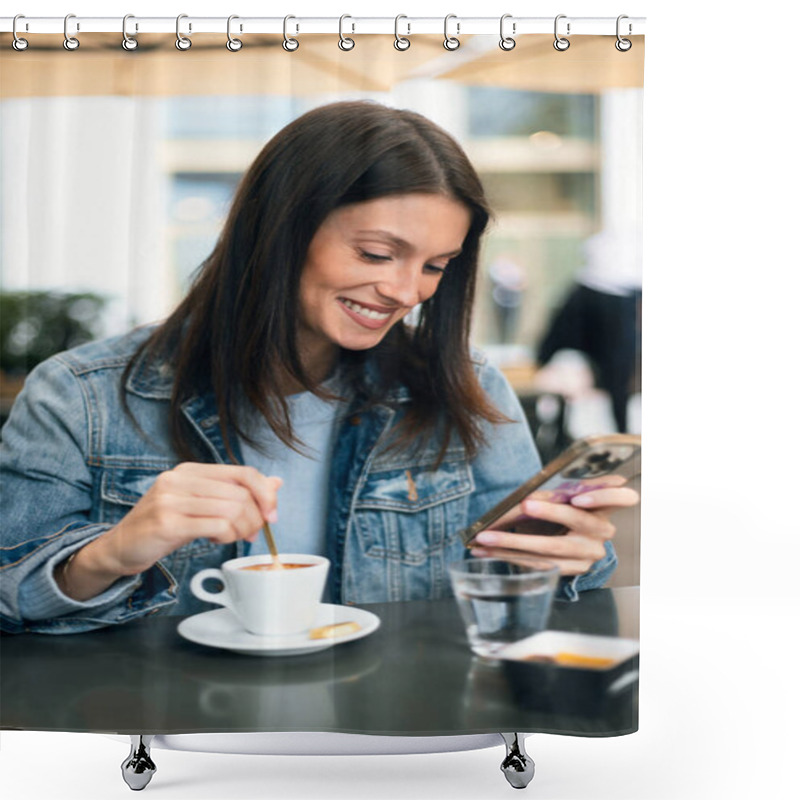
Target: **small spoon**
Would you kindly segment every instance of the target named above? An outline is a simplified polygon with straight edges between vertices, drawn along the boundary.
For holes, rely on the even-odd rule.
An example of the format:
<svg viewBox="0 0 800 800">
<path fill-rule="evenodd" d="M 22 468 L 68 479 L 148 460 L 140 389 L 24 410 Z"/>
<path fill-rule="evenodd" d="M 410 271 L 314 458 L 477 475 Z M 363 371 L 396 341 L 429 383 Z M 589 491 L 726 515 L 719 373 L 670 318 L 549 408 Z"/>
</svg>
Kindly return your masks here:
<svg viewBox="0 0 800 800">
<path fill-rule="evenodd" d="M 263 530 L 269 550 L 273 560 L 272 566 L 271 568 L 275 570 L 280 570 L 285 569 L 285 567 L 280 560 L 276 545 L 269 524 L 265 521 L 263 526 Z"/>
</svg>

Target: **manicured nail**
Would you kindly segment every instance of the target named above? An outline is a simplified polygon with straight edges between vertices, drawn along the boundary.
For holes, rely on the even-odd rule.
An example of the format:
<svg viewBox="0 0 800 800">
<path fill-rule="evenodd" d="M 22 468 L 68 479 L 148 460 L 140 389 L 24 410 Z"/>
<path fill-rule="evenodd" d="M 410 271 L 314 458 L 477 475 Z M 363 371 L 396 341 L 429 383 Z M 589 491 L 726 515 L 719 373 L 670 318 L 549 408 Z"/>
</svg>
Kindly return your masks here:
<svg viewBox="0 0 800 800">
<path fill-rule="evenodd" d="M 474 548 L 474 547 L 469 550 L 474 556 L 481 557 L 488 555 L 488 551 L 481 548 Z"/>
<path fill-rule="evenodd" d="M 271 524 L 274 524 L 278 522 L 278 513 L 277 509 L 273 509 L 267 514 L 266 521 Z"/>
<path fill-rule="evenodd" d="M 496 544 L 498 540 L 497 535 L 491 532 L 484 531 L 479 533 L 476 538 L 476 541 L 484 545 L 489 545 Z"/>
<path fill-rule="evenodd" d="M 532 500 L 525 500 L 522 505 L 523 511 L 530 515 L 534 515 L 541 510 L 541 505 L 538 501 Z"/>
<path fill-rule="evenodd" d="M 590 506 L 595 505 L 595 499 L 593 496 L 586 494 L 575 496 L 571 501 L 573 505 L 586 507 Z"/>
</svg>

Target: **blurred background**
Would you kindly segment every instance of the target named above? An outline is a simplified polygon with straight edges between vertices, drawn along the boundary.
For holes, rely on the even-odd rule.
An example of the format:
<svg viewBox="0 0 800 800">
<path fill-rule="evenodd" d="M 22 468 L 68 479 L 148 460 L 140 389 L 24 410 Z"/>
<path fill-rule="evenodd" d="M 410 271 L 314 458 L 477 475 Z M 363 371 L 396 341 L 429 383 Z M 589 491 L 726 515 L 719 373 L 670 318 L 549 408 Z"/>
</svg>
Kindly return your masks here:
<svg viewBox="0 0 800 800">
<path fill-rule="evenodd" d="M 579 435 L 620 430 L 640 432 L 641 152 L 643 37 L 636 37 L 629 53 L 618 53 L 611 37 L 575 37 L 566 53 L 554 50 L 552 36 L 527 36 L 509 53 L 499 50 L 496 36 L 462 37 L 458 52 L 444 52 L 440 37 L 412 36 L 409 50 L 397 53 L 389 36 L 360 37 L 352 52 L 340 52 L 335 35 L 300 36 L 300 49 L 286 54 L 278 36 L 250 36 L 239 54 L 229 54 L 220 35 L 197 36 L 190 51 L 177 53 L 173 37 L 149 36 L 134 53 L 122 52 L 117 36 L 86 34 L 78 52 L 65 58 L 60 36 L 41 36 L 23 59 L 0 42 L 0 172 L 0 303 L 0 413 L 5 417 L 27 371 L 50 354 L 95 337 L 113 334 L 165 316 L 182 296 L 198 266 L 212 249 L 241 175 L 270 136 L 307 109 L 340 99 L 369 99 L 418 111 L 444 127 L 461 142 L 482 178 L 496 216 L 483 248 L 473 339 L 508 376 L 520 396 L 545 461 Z"/>
</svg>

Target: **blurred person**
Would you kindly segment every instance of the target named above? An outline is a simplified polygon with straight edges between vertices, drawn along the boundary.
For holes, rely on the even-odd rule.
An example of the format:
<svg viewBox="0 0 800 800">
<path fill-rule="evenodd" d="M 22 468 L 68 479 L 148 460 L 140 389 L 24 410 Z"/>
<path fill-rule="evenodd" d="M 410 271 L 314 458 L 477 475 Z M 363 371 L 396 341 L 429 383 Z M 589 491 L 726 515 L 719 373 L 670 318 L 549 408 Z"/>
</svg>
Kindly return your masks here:
<svg viewBox="0 0 800 800">
<path fill-rule="evenodd" d="M 2 433 L 2 578 L 0 608 L 4 630 L 68 633 L 134 620 L 153 613 L 190 614 L 208 608 L 188 590 L 194 573 L 235 557 L 267 551 L 260 531 L 265 520 L 273 523 L 280 550 L 323 554 L 331 560 L 327 602 L 365 603 L 449 596 L 447 564 L 466 556 L 458 533 L 541 467 L 518 400 L 501 374 L 467 344 L 480 244 L 490 214 L 479 179 L 458 143 L 419 114 L 360 101 L 320 106 L 295 120 L 268 142 L 241 180 L 223 231 L 184 300 L 165 321 L 58 354 L 32 371 Z M 610 510 L 639 502 L 631 488 L 606 486 L 560 504 L 531 496 L 510 515 L 562 522 L 571 530 L 561 538 L 517 534 L 501 526 L 481 534 L 472 556 L 546 557 L 561 568 L 560 596 L 569 599 L 604 583 L 616 566 Z M 403 319 L 416 307 L 413 325 Z"/>
<path fill-rule="evenodd" d="M 584 264 L 564 302 L 554 315 L 536 351 L 537 366 L 545 367 L 560 350 L 574 350 L 584 354 L 589 360 L 596 386 L 609 394 L 615 423 L 619 432 L 628 432 L 628 405 L 639 375 L 641 328 L 641 242 L 638 234 L 604 231 L 586 240 Z"/>
<path fill-rule="evenodd" d="M 498 343 L 503 344 L 514 342 L 525 285 L 525 276 L 523 270 L 517 262 L 506 256 L 502 256 L 495 259 L 490 263 L 488 272 L 492 286 L 491 295 L 498 334 Z"/>
</svg>

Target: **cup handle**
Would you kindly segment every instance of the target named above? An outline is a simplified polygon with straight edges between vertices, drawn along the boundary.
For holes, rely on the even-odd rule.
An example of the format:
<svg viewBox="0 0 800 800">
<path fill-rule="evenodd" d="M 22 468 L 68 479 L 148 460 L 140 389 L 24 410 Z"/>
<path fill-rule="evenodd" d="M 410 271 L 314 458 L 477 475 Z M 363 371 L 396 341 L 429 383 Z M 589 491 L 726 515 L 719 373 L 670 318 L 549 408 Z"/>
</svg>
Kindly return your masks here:
<svg viewBox="0 0 800 800">
<path fill-rule="evenodd" d="M 213 568 L 209 568 L 201 571 L 194 575 L 190 584 L 190 588 L 193 594 L 200 599 L 211 603 L 221 605 L 233 610 L 232 602 L 225 583 L 225 578 L 223 572 L 219 569 Z M 224 587 L 222 591 L 213 593 L 208 591 L 202 585 L 208 578 L 216 578 L 222 582 Z"/>
</svg>

